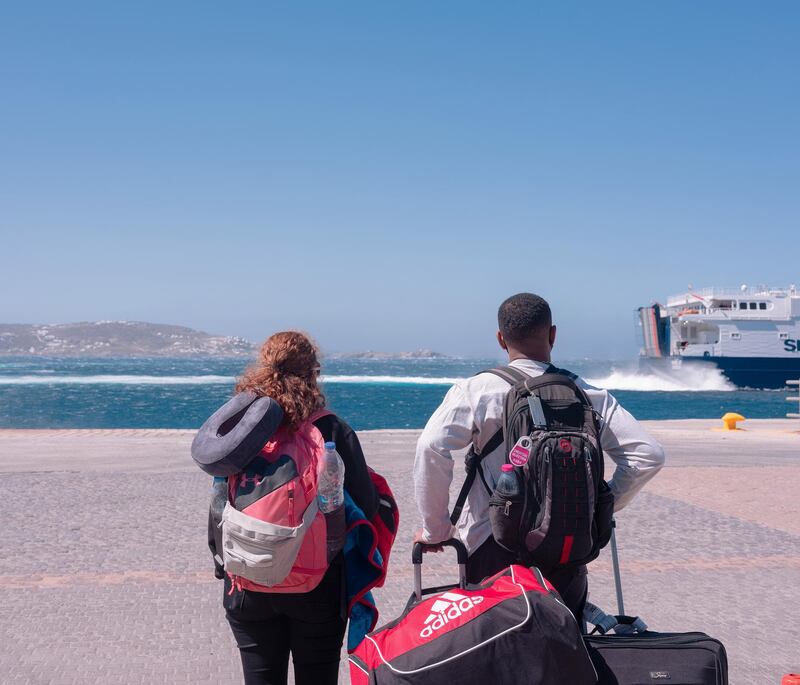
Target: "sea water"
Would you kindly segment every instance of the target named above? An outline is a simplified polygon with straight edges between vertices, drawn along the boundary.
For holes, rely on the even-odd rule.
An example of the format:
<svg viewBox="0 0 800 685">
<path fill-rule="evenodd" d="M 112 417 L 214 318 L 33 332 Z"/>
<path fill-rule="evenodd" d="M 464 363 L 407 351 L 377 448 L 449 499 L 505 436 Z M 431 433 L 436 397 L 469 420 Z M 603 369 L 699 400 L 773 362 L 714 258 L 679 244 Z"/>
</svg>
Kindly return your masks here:
<svg viewBox="0 0 800 685">
<path fill-rule="evenodd" d="M 248 363 L 243 359 L 59 359 L 36 357 L 0 357 L 0 428 L 196 428 L 217 408 L 232 395 L 235 379 Z M 321 379 L 329 407 L 356 429 L 422 428 L 428 418 L 455 381 L 500 363 L 500 359 L 332 359 L 323 360 Z M 778 418 L 795 409 L 786 401 L 787 391 L 736 390 L 715 368 L 686 369 L 670 377 L 640 374 L 635 360 L 624 362 L 554 359 L 554 363 L 581 375 L 594 385 L 609 389 L 628 411 L 640 419 L 720 418 L 726 411 L 736 411 L 748 418 Z"/>
</svg>

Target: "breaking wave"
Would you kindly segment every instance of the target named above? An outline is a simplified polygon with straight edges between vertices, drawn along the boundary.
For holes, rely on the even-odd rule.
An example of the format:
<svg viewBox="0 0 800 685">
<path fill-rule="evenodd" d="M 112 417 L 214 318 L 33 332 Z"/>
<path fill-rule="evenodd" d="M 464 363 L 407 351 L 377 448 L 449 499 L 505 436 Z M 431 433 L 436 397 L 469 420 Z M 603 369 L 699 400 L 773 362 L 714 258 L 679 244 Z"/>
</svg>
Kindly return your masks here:
<svg viewBox="0 0 800 685">
<path fill-rule="evenodd" d="M 329 383 L 350 383 L 361 384 L 365 383 L 386 384 L 432 385 L 450 385 L 465 379 L 453 377 L 431 377 L 409 376 L 389 376 L 385 375 L 381 376 L 345 375 L 333 375 L 329 376 L 322 376 L 321 381 Z"/>
<path fill-rule="evenodd" d="M 140 385 L 189 385 L 232 384 L 236 381 L 234 376 L 209 375 L 165 376 L 143 375 L 73 375 L 54 376 L 33 375 L 22 375 L 18 376 L 0 376 L 0 385 L 43 385 L 68 384 L 91 385 L 95 384 Z M 458 378 L 438 377 L 401 376 L 332 375 L 320 377 L 322 382 L 332 383 L 367 384 L 445 385 L 450 385 L 462 379 Z"/>
<path fill-rule="evenodd" d="M 27 375 L 23 376 L 0 376 L 0 385 L 38 385 L 71 384 L 90 385 L 99 384 L 140 385 L 191 385 L 214 384 L 229 384 L 234 382 L 234 377 L 213 375 L 179 376 L 125 375 L 88 375 L 40 376 Z"/>
<path fill-rule="evenodd" d="M 697 366 L 678 369 L 671 369 L 663 373 L 643 372 L 632 370 L 622 370 L 614 369 L 608 374 L 602 377 L 586 378 L 587 382 L 595 386 L 612 390 L 641 391 L 693 392 L 708 391 L 733 391 L 737 388 L 728 381 L 719 369 L 707 366 Z"/>
<path fill-rule="evenodd" d="M 587 374 L 586 381 L 595 386 L 612 390 L 643 391 L 732 391 L 736 389 L 717 368 L 687 367 L 658 373 L 621 369 L 614 369 L 604 375 Z M 226 385 L 232 385 L 236 380 L 234 376 L 218 375 L 176 375 L 168 376 L 146 375 L 41 375 L 0 376 L 0 386 L 17 385 Z M 320 378 L 323 383 L 336 384 L 372 384 L 449 386 L 465 378 L 458 377 L 393 376 L 389 375 L 327 375 Z"/>
</svg>

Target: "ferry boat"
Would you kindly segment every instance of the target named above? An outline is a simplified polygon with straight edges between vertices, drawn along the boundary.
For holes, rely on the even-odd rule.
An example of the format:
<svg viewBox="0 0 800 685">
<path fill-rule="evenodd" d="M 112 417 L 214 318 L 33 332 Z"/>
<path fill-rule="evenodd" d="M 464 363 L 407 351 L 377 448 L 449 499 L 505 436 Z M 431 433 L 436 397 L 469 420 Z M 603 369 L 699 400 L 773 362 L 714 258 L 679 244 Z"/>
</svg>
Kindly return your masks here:
<svg viewBox="0 0 800 685">
<path fill-rule="evenodd" d="M 800 291 L 793 285 L 786 288 L 749 287 L 744 285 L 737 289 L 711 288 L 687 291 L 667 298 L 665 305 L 657 304 L 638 308 L 638 319 L 643 343 L 640 359 L 641 367 L 657 372 L 691 363 L 715 364 L 735 386 L 755 388 L 784 388 L 787 380 L 800 378 Z"/>
</svg>

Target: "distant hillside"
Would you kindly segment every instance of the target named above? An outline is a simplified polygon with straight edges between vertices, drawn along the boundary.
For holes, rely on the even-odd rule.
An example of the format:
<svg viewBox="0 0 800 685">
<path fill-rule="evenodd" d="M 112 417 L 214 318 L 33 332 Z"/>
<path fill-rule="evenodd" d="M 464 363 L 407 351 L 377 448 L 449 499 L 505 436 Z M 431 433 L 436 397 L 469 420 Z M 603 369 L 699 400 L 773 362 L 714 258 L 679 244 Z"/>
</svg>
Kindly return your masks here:
<svg viewBox="0 0 800 685">
<path fill-rule="evenodd" d="M 338 353 L 327 355 L 329 358 L 348 359 L 367 359 L 371 360 L 394 359 L 444 359 L 449 358 L 448 355 L 426 349 L 421 349 L 410 352 L 380 352 L 370 351 L 360 352 Z"/>
<path fill-rule="evenodd" d="M 110 321 L 50 325 L 22 324 L 0 324 L 0 355 L 35 355 L 61 357 L 172 357 L 195 356 L 252 356 L 256 348 L 252 343 L 239 337 L 215 336 L 185 327 L 141 322 Z"/>
</svg>

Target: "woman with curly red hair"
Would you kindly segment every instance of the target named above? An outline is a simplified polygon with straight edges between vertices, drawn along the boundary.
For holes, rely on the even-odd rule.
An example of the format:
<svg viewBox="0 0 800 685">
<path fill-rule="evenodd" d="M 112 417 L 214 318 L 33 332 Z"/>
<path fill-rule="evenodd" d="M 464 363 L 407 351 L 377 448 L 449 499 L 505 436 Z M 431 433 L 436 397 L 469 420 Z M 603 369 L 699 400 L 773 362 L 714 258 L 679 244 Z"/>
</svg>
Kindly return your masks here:
<svg viewBox="0 0 800 685">
<path fill-rule="evenodd" d="M 337 683 L 340 655 L 346 624 L 344 597 L 343 556 L 340 551 L 315 589 L 305 593 L 285 593 L 253 591 L 238 587 L 226 576 L 224 602 L 227 617 L 240 651 L 246 685 L 283 685 L 287 682 L 289 657 L 291 653 L 296 685 L 331 685 Z M 247 391 L 274 399 L 284 411 L 283 425 L 291 434 L 325 406 L 325 398 L 318 384 L 320 368 L 317 348 L 307 336 L 298 332 L 279 332 L 268 338 L 261 348 L 256 363 L 245 371 L 236 385 L 237 392 Z M 344 487 L 369 519 L 378 509 L 378 496 L 369 474 L 362 450 L 355 432 L 343 421 L 330 412 L 312 422 L 326 442 L 334 441 L 345 466 Z"/>
</svg>

